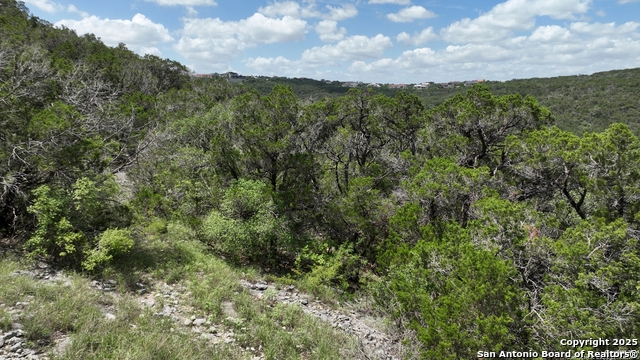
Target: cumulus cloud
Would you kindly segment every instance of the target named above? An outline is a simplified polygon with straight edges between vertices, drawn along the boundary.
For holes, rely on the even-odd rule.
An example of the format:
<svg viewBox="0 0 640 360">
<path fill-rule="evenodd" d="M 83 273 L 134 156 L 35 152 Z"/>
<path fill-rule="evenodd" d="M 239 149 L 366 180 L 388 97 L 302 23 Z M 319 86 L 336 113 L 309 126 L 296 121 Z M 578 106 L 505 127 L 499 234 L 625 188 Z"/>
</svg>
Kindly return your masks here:
<svg viewBox="0 0 640 360">
<path fill-rule="evenodd" d="M 425 47 L 405 51 L 397 57 L 392 59 L 357 60 L 352 63 L 348 70 L 358 78 L 366 79 L 375 75 L 378 79 L 385 76 L 393 82 L 403 81 L 397 76 L 402 73 L 404 79 L 415 79 L 439 81 L 462 80 L 480 78 L 503 79 L 561 75 L 580 73 L 588 73 L 616 68 L 626 68 L 635 66 L 640 60 L 640 22 L 629 22 L 624 24 L 573 22 L 564 27 L 557 25 L 548 25 L 536 27 L 528 36 L 512 36 L 495 43 L 469 43 L 457 45 L 453 44 L 441 49 Z M 402 32 L 396 40 L 409 42 L 412 36 Z"/>
<path fill-rule="evenodd" d="M 143 55 L 145 54 L 154 55 L 160 57 L 162 57 L 162 52 L 156 47 L 146 47 L 142 46 L 144 47 L 140 47 L 139 53 Z"/>
<path fill-rule="evenodd" d="M 530 30 L 534 28 L 537 16 L 548 16 L 554 19 L 575 19 L 577 14 L 585 14 L 589 9 L 592 0 L 509 0 L 495 6 L 488 12 L 474 19 L 466 18 L 455 22 L 441 30 L 441 36 L 446 41 L 454 43 L 484 43 L 498 41 L 508 37 L 515 31 Z"/>
<path fill-rule="evenodd" d="M 50 0 L 24 0 L 27 5 L 35 6 L 37 8 L 48 13 L 54 13 L 63 10 L 64 8 L 65 7 L 60 4 L 56 3 Z"/>
<path fill-rule="evenodd" d="M 572 41 L 571 37 L 571 33 L 568 29 L 561 27 L 557 25 L 550 25 L 548 26 L 542 26 L 537 28 L 533 32 L 529 37 L 530 40 L 534 42 L 540 42 L 544 43 L 555 42 L 561 42 Z"/>
<path fill-rule="evenodd" d="M 180 5 L 193 7 L 194 6 L 214 6 L 218 4 L 213 0 L 144 0 L 146 1 L 155 3 L 162 6 L 176 6 Z"/>
<path fill-rule="evenodd" d="M 640 22 L 628 22 L 616 27 L 615 22 L 607 23 L 599 23 L 575 22 L 570 25 L 570 29 L 576 33 L 600 36 L 607 35 L 614 35 L 633 34 L 638 35 L 637 31 L 640 26 Z"/>
<path fill-rule="evenodd" d="M 321 18 L 327 20 L 341 21 L 350 18 L 357 16 L 358 12 L 357 8 L 353 5 L 349 4 L 345 4 L 338 7 L 334 7 L 330 5 L 326 6 L 326 12 L 317 11 L 315 1 L 308 1 L 305 6 L 301 6 L 298 2 L 287 0 L 288 1 L 275 2 L 259 8 L 258 12 L 268 17 L 276 18 L 283 16 L 290 16 L 294 18 Z"/>
<path fill-rule="evenodd" d="M 389 37 L 379 34 L 373 37 L 369 37 L 358 35 L 349 37 L 341 41 L 334 45 L 325 45 L 321 47 L 314 47 L 303 52 L 301 59 L 310 64 L 322 64 L 324 65 L 335 64 L 341 61 L 349 61 L 380 57 L 385 49 L 392 47 L 392 43 Z"/>
<path fill-rule="evenodd" d="M 357 16 L 358 12 L 357 8 L 354 5 L 348 4 L 335 8 L 329 5 L 325 6 L 329 10 L 329 14 L 324 17 L 330 20 L 340 21 Z"/>
<path fill-rule="evenodd" d="M 369 0 L 368 3 L 371 4 L 390 4 L 407 5 L 411 3 L 411 1 L 409 0 Z"/>
<path fill-rule="evenodd" d="M 397 13 L 387 14 L 388 19 L 394 22 L 410 22 L 416 20 L 436 17 L 436 14 L 428 10 L 421 6 L 412 6 L 404 8 Z"/>
<path fill-rule="evenodd" d="M 309 3 L 303 7 L 298 3 L 294 1 L 285 1 L 283 2 L 275 2 L 269 5 L 259 8 L 258 12 L 269 17 L 273 17 L 276 18 L 282 16 L 290 16 L 296 18 L 320 17 L 321 16 L 320 12 L 315 9 L 315 3 Z"/>
<path fill-rule="evenodd" d="M 315 28 L 316 32 L 318 33 L 321 40 L 325 42 L 334 42 L 342 40 L 346 36 L 347 30 L 343 27 L 338 29 L 337 25 L 337 21 L 333 20 L 321 20 Z"/>
<path fill-rule="evenodd" d="M 419 33 L 414 33 L 412 36 L 405 32 L 403 32 L 397 35 L 396 40 L 401 43 L 405 45 L 411 45 L 409 44 L 418 45 L 422 45 L 439 38 L 439 36 L 434 32 L 433 27 L 429 27 L 424 29 Z"/>
<path fill-rule="evenodd" d="M 188 60 L 207 67 L 216 66 L 222 66 L 239 55 L 243 50 L 263 44 L 268 44 L 280 42 L 288 42 L 302 40 L 306 31 L 306 21 L 286 15 L 281 18 L 270 18 L 260 13 L 256 13 L 250 17 L 237 21 L 224 21 L 218 18 L 196 19 L 198 18 L 183 19 L 184 23 L 181 39 L 175 44 L 174 49 Z"/>
<path fill-rule="evenodd" d="M 117 45 L 120 43 L 125 43 L 135 51 L 139 52 L 142 47 L 147 47 L 173 41 L 174 40 L 167 29 L 161 24 L 155 23 L 142 14 L 138 13 L 130 20 L 101 18 L 96 16 L 91 16 L 85 17 L 81 20 L 61 20 L 54 25 L 58 26 L 62 25 L 75 30 L 78 34 L 92 33 L 101 38 L 104 43 L 111 46 Z"/>
<path fill-rule="evenodd" d="M 264 57 L 250 58 L 243 61 L 247 67 L 261 73 L 270 74 L 285 74 L 289 76 L 310 76 L 310 74 L 315 74 L 320 77 L 329 77 L 337 74 L 323 68 L 334 66 L 341 66 L 341 63 L 360 60 L 373 59 L 382 55 L 384 50 L 392 46 L 391 39 L 385 36 L 379 34 L 373 37 L 368 37 L 359 35 L 348 37 L 335 44 L 320 46 L 305 50 L 300 58 L 296 60 L 291 60 L 281 56 L 268 58 Z"/>
</svg>

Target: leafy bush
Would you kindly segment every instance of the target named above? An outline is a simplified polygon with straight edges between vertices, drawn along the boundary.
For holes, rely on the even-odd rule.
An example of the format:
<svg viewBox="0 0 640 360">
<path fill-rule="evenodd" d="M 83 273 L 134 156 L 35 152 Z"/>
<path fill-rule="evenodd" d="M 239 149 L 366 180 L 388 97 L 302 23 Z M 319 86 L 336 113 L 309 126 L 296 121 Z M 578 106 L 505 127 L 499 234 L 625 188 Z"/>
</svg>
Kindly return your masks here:
<svg viewBox="0 0 640 360">
<path fill-rule="evenodd" d="M 286 253 L 291 244 L 292 237 L 285 221 L 275 213 L 274 205 L 269 193 L 267 185 L 259 181 L 247 180 L 240 180 L 228 188 L 223 197 L 220 209 L 212 211 L 203 222 L 202 231 L 204 241 L 217 251 L 231 257 L 235 261 L 254 261 L 265 265 L 274 266 L 278 258 Z"/>
<path fill-rule="evenodd" d="M 322 287 L 334 286 L 343 291 L 353 290 L 359 287 L 361 269 L 363 268 L 363 261 L 358 255 L 354 254 L 352 246 L 346 245 L 340 246 L 337 250 L 329 247 L 325 244 L 322 249 L 312 250 L 306 245 L 296 259 L 294 271 L 303 276 L 303 282 L 305 287 L 316 295 L 320 291 Z"/>
<path fill-rule="evenodd" d="M 87 258 L 82 264 L 85 269 L 91 271 L 96 267 L 110 261 L 115 257 L 126 253 L 130 251 L 134 244 L 134 240 L 130 237 L 130 233 L 128 230 L 118 229 L 108 229 L 98 236 L 98 248 L 89 250 Z"/>
<path fill-rule="evenodd" d="M 112 199 L 118 194 L 118 188 L 112 178 L 108 178 L 99 183 L 87 178 L 80 178 L 72 185 L 71 190 L 53 188 L 48 185 L 42 185 L 32 192 L 34 200 L 28 210 L 36 218 L 36 228 L 25 245 L 31 257 L 43 257 L 73 267 L 81 266 L 88 270 L 92 270 L 96 266 L 111 260 L 114 256 L 127 252 L 133 245 L 133 241 L 125 230 L 116 229 L 127 225 L 126 220 L 127 210 Z"/>
</svg>

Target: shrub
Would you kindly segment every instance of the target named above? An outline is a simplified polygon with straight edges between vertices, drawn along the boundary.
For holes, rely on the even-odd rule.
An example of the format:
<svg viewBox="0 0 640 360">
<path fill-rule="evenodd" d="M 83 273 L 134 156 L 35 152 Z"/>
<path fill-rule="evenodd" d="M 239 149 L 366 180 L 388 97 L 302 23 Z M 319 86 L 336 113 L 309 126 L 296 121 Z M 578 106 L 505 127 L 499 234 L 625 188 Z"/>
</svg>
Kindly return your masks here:
<svg viewBox="0 0 640 360">
<path fill-rule="evenodd" d="M 110 261 L 115 257 L 126 253 L 130 251 L 134 244 L 134 240 L 130 237 L 130 233 L 128 230 L 120 229 L 108 229 L 98 236 L 98 248 L 89 250 L 87 258 L 82 264 L 84 269 L 91 271 L 96 267 Z"/>
<path fill-rule="evenodd" d="M 86 178 L 79 179 L 71 186 L 71 190 L 43 185 L 32 191 L 33 199 L 32 205 L 28 207 L 28 211 L 35 216 L 36 224 L 35 230 L 25 244 L 31 258 L 42 257 L 73 267 L 83 267 L 89 270 L 112 259 L 116 255 L 126 252 L 134 245 L 127 231 L 117 229 L 127 225 L 128 211 L 115 200 L 119 189 L 112 178 L 108 177 L 99 182 Z"/>
<path fill-rule="evenodd" d="M 231 257 L 235 261 L 254 261 L 264 265 L 273 266 L 281 255 L 285 253 L 290 246 L 292 238 L 287 225 L 285 221 L 275 213 L 273 202 L 268 191 L 268 187 L 263 182 L 248 180 L 241 180 L 227 189 L 222 200 L 220 210 L 213 210 L 206 218 L 203 223 L 202 230 L 204 241 L 217 251 Z"/>
</svg>

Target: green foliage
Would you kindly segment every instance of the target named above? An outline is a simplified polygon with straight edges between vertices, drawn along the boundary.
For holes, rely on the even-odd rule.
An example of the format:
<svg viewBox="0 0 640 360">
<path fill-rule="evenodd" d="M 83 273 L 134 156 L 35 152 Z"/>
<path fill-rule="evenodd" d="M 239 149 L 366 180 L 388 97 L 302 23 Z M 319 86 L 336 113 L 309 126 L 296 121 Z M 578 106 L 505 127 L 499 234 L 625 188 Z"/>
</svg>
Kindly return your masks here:
<svg viewBox="0 0 640 360">
<path fill-rule="evenodd" d="M 128 230 L 120 229 L 107 229 L 98 236 L 97 249 L 92 249 L 88 251 L 87 258 L 82 264 L 83 268 L 89 271 L 93 270 L 98 266 L 102 265 L 110 261 L 115 257 L 123 255 L 130 251 L 134 244 L 134 240 L 131 238 Z"/>
<path fill-rule="evenodd" d="M 378 284 L 377 301 L 384 306 L 394 309 L 395 320 L 415 330 L 421 344 L 423 357 L 448 359 L 471 358 L 480 347 L 496 350 L 508 349 L 526 341 L 520 333 L 522 315 L 519 305 L 524 294 L 512 280 L 517 271 L 507 262 L 496 257 L 489 251 L 471 245 L 469 233 L 453 223 L 444 224 L 445 231 L 440 237 L 430 225 L 423 229 L 423 238 L 411 247 L 405 247 L 390 261 L 387 284 Z"/>
<path fill-rule="evenodd" d="M 266 184 L 258 181 L 242 179 L 230 186 L 224 194 L 219 211 L 214 209 L 203 221 L 202 230 L 205 241 L 216 251 L 231 257 L 235 261 L 249 261 L 273 268 L 281 257 L 286 255 L 291 249 L 292 236 L 289 232 L 286 222 L 275 213 L 274 204 L 270 198 L 269 189 Z"/>
<path fill-rule="evenodd" d="M 35 198 L 33 205 L 28 208 L 29 212 L 35 215 L 37 219 L 37 225 L 32 237 L 27 241 L 26 245 L 30 250 L 31 256 L 48 256 L 61 257 L 77 255 L 77 250 L 81 249 L 85 240 L 83 234 L 76 231 L 68 219 L 68 211 L 69 201 L 62 192 L 58 192 L 54 193 L 49 186 L 44 185 L 34 190 L 33 195 Z"/>
<path fill-rule="evenodd" d="M 100 185 L 87 178 L 82 178 L 73 183 L 71 192 L 42 185 L 33 191 L 34 202 L 27 210 L 36 217 L 37 224 L 32 236 L 25 244 L 32 257 L 42 257 L 63 262 L 70 267 L 78 267 L 82 261 L 85 269 L 92 270 L 96 265 L 109 261 L 114 256 L 128 251 L 133 244 L 126 230 L 106 229 L 110 226 L 126 225 L 126 220 L 121 217 L 126 214 L 126 209 L 111 202 L 119 190 L 112 179 L 107 179 Z"/>
<path fill-rule="evenodd" d="M 303 286 L 315 295 L 321 295 L 324 287 L 335 287 L 343 291 L 352 291 L 360 288 L 361 284 L 360 274 L 363 266 L 363 261 L 358 255 L 354 254 L 353 250 L 349 245 L 344 245 L 335 250 L 327 244 L 323 244 L 320 248 L 312 250 L 309 246 L 305 246 L 295 260 L 295 272 L 302 276 Z"/>
</svg>

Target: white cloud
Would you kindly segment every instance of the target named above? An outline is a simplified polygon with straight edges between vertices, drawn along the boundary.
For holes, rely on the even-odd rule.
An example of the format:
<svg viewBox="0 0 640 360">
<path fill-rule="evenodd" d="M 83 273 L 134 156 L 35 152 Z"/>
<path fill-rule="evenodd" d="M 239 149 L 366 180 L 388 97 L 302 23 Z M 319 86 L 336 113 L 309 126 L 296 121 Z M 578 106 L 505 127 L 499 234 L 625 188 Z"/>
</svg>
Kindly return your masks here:
<svg viewBox="0 0 640 360">
<path fill-rule="evenodd" d="M 618 3 L 621 4 L 625 4 L 635 2 L 639 0 L 618 0 Z"/>
<path fill-rule="evenodd" d="M 113 19 L 103 19 L 96 16 L 92 16 L 86 17 L 81 20 L 71 20 L 67 19 L 59 21 L 54 25 L 58 26 L 62 25 L 75 30 L 78 34 L 92 33 L 101 38 L 104 43 L 108 45 L 113 46 L 123 43 L 131 47 L 131 49 L 138 52 L 143 47 L 148 47 L 162 43 L 174 41 L 167 29 L 161 24 L 155 23 L 142 14 L 138 13 L 131 20 Z"/>
<path fill-rule="evenodd" d="M 79 10 L 76 6 L 72 5 L 68 5 L 66 10 L 68 11 L 66 12 L 74 13 L 78 14 L 84 18 L 85 17 L 89 17 L 90 15 L 86 12 Z"/>
<path fill-rule="evenodd" d="M 154 55 L 160 57 L 162 57 L 162 52 L 156 47 L 140 47 L 139 53 L 143 55 L 145 54 Z"/>
<path fill-rule="evenodd" d="M 537 28 L 529 37 L 530 40 L 534 42 L 548 43 L 551 42 L 562 42 L 571 41 L 571 33 L 568 29 L 561 27 L 557 25 L 551 25 L 547 26 L 542 26 Z"/>
<path fill-rule="evenodd" d="M 318 33 L 321 40 L 325 42 L 334 42 L 342 40 L 346 36 L 347 30 L 343 27 L 338 29 L 337 25 L 337 21 L 333 20 L 321 20 L 315 28 L 316 32 Z"/>
<path fill-rule="evenodd" d="M 164 6 L 176 6 L 180 5 L 185 6 L 214 6 L 218 4 L 213 0 L 144 0 L 148 2 L 153 2 L 159 5 Z"/>
<path fill-rule="evenodd" d="M 351 36 L 341 41 L 334 45 L 325 45 L 321 47 L 314 47 L 303 52 L 301 59 L 311 64 L 335 64 L 341 61 L 345 61 L 360 60 L 370 58 L 375 58 L 381 56 L 385 49 L 392 47 L 392 43 L 389 37 L 379 34 L 371 38 L 361 35 Z"/>
<path fill-rule="evenodd" d="M 411 3 L 411 1 L 409 0 L 369 0 L 368 3 L 371 4 L 390 4 L 407 5 Z"/>
<path fill-rule="evenodd" d="M 258 12 L 268 17 L 276 18 L 282 16 L 290 16 L 294 18 L 321 18 L 327 20 L 340 21 L 357 16 L 358 12 L 357 8 L 353 5 L 349 4 L 345 4 L 339 7 L 334 7 L 327 4 L 326 8 L 328 12 L 323 13 L 315 9 L 315 1 L 308 1 L 305 6 L 301 6 L 298 2 L 287 0 L 288 1 L 275 2 L 259 8 Z"/>
<path fill-rule="evenodd" d="M 262 14 L 270 17 L 289 16 L 298 18 L 300 15 L 300 6 L 297 2 L 291 1 L 286 1 L 284 2 L 277 2 L 264 7 L 260 7 L 258 12 Z"/>
<path fill-rule="evenodd" d="M 329 10 L 329 14 L 324 17 L 330 20 L 340 21 L 357 16 L 358 12 L 357 8 L 354 5 L 348 4 L 335 8 L 329 5 L 325 6 Z"/>
<path fill-rule="evenodd" d="M 357 60 L 374 59 L 381 56 L 384 50 L 392 46 L 391 39 L 380 34 L 373 37 L 368 37 L 359 35 L 348 37 L 335 44 L 319 47 L 315 47 L 305 50 L 300 58 L 296 60 L 290 60 L 281 56 L 268 58 L 262 57 L 250 58 L 243 61 L 247 67 L 260 73 L 267 74 L 277 74 L 291 76 L 312 76 L 313 73 L 318 77 L 328 78 L 339 74 L 322 68 L 336 66 L 340 67 L 342 63 Z"/>
<path fill-rule="evenodd" d="M 615 22 L 607 23 L 599 23 L 575 22 L 570 25 L 571 30 L 577 33 L 600 36 L 609 35 L 614 35 L 633 34 L 638 35 L 637 31 L 640 26 L 640 22 L 628 22 L 616 27 Z"/>
<path fill-rule="evenodd" d="M 484 43 L 498 41 L 509 37 L 513 31 L 532 30 L 535 26 L 536 16 L 548 16 L 554 19 L 576 19 L 575 14 L 585 14 L 589 9 L 592 0 L 509 0 L 495 6 L 488 12 L 472 20 L 467 18 L 455 22 L 441 30 L 441 36 L 446 41 L 454 43 Z"/>
<path fill-rule="evenodd" d="M 223 66 L 227 68 L 227 62 L 238 56 L 243 50 L 263 44 L 268 44 L 280 42 L 288 42 L 302 40 L 306 32 L 306 21 L 290 16 L 284 16 L 280 18 L 270 18 L 260 13 L 256 13 L 250 17 L 237 21 L 224 21 L 217 18 L 198 19 L 194 18 L 183 19 L 184 23 L 181 39 L 175 44 L 174 49 L 187 59 L 207 68 Z"/>
<path fill-rule="evenodd" d="M 54 13 L 63 10 L 64 8 L 65 7 L 60 4 L 56 3 L 50 0 L 24 0 L 26 4 L 34 6 L 39 9 L 48 13 Z"/>
<path fill-rule="evenodd" d="M 608 14 L 603 10 L 598 10 L 597 12 L 596 10 L 596 15 L 601 16 L 599 17 L 604 17 Z"/>
<path fill-rule="evenodd" d="M 404 8 L 397 13 L 387 14 L 388 19 L 394 22 L 410 22 L 416 20 L 436 17 L 436 14 L 428 10 L 421 6 L 412 6 Z"/>
<path fill-rule="evenodd" d="M 418 45 L 422 45 L 439 38 L 439 36 L 433 31 L 433 27 L 424 28 L 420 33 L 416 33 L 412 36 L 405 32 L 400 33 L 396 38 L 397 41 L 406 45 L 411 45 L 409 44 Z"/>
<path fill-rule="evenodd" d="M 461 45 L 450 45 L 443 49 L 434 49 L 426 47 L 409 50 L 394 59 L 362 60 L 354 61 L 349 68 L 352 75 L 365 81 L 381 81 L 385 79 L 390 82 L 416 81 L 412 79 L 440 81 L 463 80 L 479 78 L 502 79 L 564 75 L 580 73 L 589 73 L 617 68 L 637 67 L 640 62 L 640 22 L 629 22 L 621 25 L 596 23 L 575 22 L 565 27 L 550 25 L 537 27 L 527 36 L 514 36 L 508 37 L 497 43 L 469 43 Z M 397 36 L 398 41 L 411 41 L 412 36 L 406 33 L 402 33 Z"/>
</svg>

